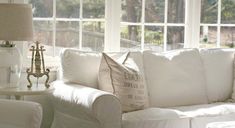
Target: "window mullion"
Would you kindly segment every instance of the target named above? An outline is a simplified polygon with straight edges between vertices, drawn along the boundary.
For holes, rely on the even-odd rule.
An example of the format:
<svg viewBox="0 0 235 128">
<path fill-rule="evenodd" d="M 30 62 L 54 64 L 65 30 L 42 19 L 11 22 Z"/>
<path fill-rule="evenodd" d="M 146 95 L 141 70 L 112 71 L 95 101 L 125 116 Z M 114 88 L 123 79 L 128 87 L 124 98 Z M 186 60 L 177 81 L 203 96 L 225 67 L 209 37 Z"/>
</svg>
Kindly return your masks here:
<svg viewBox="0 0 235 128">
<path fill-rule="evenodd" d="M 167 49 L 167 24 L 168 20 L 167 22 L 168 18 L 168 0 L 165 0 L 165 10 L 164 14 L 165 12 L 164 17 L 164 51 L 168 50 Z"/>
<path fill-rule="evenodd" d="M 221 29 L 221 0 L 218 0 L 218 11 L 217 24 L 217 46 L 219 49 L 220 45 L 220 37 L 221 39 L 220 35 L 221 31 L 220 33 Z"/>
<path fill-rule="evenodd" d="M 105 40 L 104 51 L 120 51 L 120 17 L 119 17 L 121 13 L 121 0 L 106 0 L 105 13 Z"/>
<path fill-rule="evenodd" d="M 53 41 L 52 39 L 53 43 L 52 41 L 53 45 L 52 43 L 53 47 L 53 57 L 55 57 L 55 51 L 56 53 L 55 49 L 56 50 L 55 46 L 56 48 L 56 0 L 53 0 L 53 39 L 52 37 Z"/>
<path fill-rule="evenodd" d="M 185 38 L 184 47 L 187 48 L 197 48 L 199 47 L 200 37 L 200 25 L 201 7 L 201 0 L 186 0 L 186 4 L 185 26 Z"/>
<path fill-rule="evenodd" d="M 81 51 L 82 47 L 82 39 L 83 41 L 82 37 L 83 29 L 83 24 L 82 26 L 83 22 L 83 0 L 80 0 L 80 10 L 79 19 L 80 17 L 79 26 L 79 48 Z"/>
<path fill-rule="evenodd" d="M 142 12 L 141 25 L 141 50 L 144 50 L 145 34 L 145 24 L 144 26 L 145 22 L 145 0 L 142 0 Z"/>
</svg>

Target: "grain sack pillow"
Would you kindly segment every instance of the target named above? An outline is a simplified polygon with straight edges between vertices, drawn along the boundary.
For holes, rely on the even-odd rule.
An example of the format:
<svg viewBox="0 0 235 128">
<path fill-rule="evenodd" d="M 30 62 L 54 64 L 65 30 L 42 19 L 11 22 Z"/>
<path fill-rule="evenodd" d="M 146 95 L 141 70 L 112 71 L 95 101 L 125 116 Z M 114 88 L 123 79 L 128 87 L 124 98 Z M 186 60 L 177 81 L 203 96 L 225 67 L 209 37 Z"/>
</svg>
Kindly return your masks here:
<svg viewBox="0 0 235 128">
<path fill-rule="evenodd" d="M 99 71 L 99 88 L 102 90 L 111 92 L 119 98 L 122 106 L 122 110 L 123 112 L 127 112 L 144 109 L 148 106 L 148 99 L 146 86 L 144 78 L 144 74 L 140 73 L 138 66 L 135 63 L 129 56 L 130 53 L 125 54 L 122 58 L 117 61 L 114 60 L 110 57 L 107 54 L 103 53 L 101 61 L 101 63 Z M 107 88 L 108 85 L 108 90 Z"/>
</svg>

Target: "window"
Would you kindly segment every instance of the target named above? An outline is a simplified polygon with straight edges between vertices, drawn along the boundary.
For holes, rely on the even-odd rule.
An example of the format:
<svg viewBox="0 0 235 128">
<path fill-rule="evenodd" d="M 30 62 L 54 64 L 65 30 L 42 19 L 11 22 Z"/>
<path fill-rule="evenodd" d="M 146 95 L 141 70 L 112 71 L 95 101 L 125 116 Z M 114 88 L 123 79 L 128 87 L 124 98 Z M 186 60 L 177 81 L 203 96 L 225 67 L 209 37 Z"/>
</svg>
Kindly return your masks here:
<svg viewBox="0 0 235 128">
<path fill-rule="evenodd" d="M 114 51 L 145 50 L 151 49 L 159 52 L 164 51 L 182 48 L 186 48 L 199 47 L 203 48 L 220 47 L 233 48 L 235 41 L 235 0 L 28 0 L 28 2 L 32 4 L 33 8 L 35 35 L 35 40 L 37 40 L 44 44 L 47 50 L 45 54 L 48 55 L 45 57 L 57 56 L 62 48 L 69 47 L 81 49 L 88 51 Z M 26 0 L 0 0 L 0 1 L 21 2 Z M 28 47 L 22 46 L 23 51 L 27 51 Z M 24 53 L 25 57 L 30 54 Z"/>
<path fill-rule="evenodd" d="M 89 51 L 103 51 L 104 47 L 104 41 L 105 19 L 105 0 L 46 0 L 29 0 L 29 3 L 31 3 L 33 8 L 34 26 L 34 36 L 36 40 L 44 44 L 47 51 L 44 53 L 48 56 L 57 56 L 62 48 L 66 47 L 70 47 L 77 48 Z"/>
<path fill-rule="evenodd" d="M 207 48 L 215 47 L 230 48 L 234 48 L 235 40 L 235 0 L 202 0 L 201 9 L 201 15 L 200 36 L 200 47 Z"/>
<path fill-rule="evenodd" d="M 121 29 L 121 50 L 137 50 L 150 49 L 160 51 L 170 50 L 174 49 L 183 48 L 184 44 L 184 38 L 185 16 L 185 0 L 122 0 L 122 6 Z"/>
</svg>

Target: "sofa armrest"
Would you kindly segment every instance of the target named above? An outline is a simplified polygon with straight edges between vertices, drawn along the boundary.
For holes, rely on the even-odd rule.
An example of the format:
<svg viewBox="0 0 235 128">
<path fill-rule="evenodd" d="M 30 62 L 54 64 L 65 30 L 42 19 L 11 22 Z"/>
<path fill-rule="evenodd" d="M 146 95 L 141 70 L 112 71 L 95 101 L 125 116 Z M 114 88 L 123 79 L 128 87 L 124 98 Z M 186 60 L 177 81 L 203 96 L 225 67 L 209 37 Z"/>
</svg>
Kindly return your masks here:
<svg viewBox="0 0 235 128">
<path fill-rule="evenodd" d="M 32 102 L 21 101 L 5 100 L 1 99 L 0 102 L 0 127 L 3 128 L 40 128 L 41 123 L 42 119 L 42 109 L 40 104 Z"/>
<path fill-rule="evenodd" d="M 121 128 L 121 120 L 122 116 L 121 105 L 119 99 L 115 96 L 113 94 L 96 89 L 76 84 L 72 83 L 66 83 L 62 81 L 57 80 L 52 83 L 55 89 L 53 96 L 65 101 L 70 103 L 72 106 L 76 106 L 80 108 L 79 111 L 85 111 L 85 112 L 90 114 L 98 120 L 98 121 L 103 128 Z"/>
</svg>

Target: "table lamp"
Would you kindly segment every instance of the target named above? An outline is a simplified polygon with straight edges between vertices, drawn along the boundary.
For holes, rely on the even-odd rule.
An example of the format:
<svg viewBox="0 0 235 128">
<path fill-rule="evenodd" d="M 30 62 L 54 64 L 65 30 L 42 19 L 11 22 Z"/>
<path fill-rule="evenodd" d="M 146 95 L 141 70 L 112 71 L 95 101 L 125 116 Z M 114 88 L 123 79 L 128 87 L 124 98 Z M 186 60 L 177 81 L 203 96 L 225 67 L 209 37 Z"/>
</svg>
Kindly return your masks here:
<svg viewBox="0 0 235 128">
<path fill-rule="evenodd" d="M 20 79 L 21 72 L 22 66 L 22 56 L 20 52 L 15 46 L 16 45 L 12 42 L 15 41 L 32 41 L 33 39 L 33 32 L 32 13 L 32 9 L 31 5 L 27 4 L 14 4 L 10 3 L 12 4 L 0 4 L 0 41 L 2 41 L 2 44 L 0 44 L 0 88 L 9 87 L 17 87 L 19 83 Z"/>
</svg>

